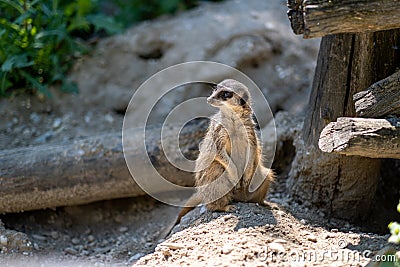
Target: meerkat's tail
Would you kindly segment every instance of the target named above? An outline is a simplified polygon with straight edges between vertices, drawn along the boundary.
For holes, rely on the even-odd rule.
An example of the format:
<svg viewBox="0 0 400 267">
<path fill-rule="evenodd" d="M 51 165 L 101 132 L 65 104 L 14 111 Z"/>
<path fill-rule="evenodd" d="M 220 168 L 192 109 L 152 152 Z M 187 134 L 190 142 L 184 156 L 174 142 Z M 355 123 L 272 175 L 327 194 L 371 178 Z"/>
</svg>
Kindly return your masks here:
<svg viewBox="0 0 400 267">
<path fill-rule="evenodd" d="M 159 239 L 165 239 L 171 232 L 174 227 L 178 224 L 179 224 L 183 216 L 184 216 L 189 212 L 194 209 L 197 205 L 201 204 L 201 200 L 197 193 L 196 193 L 190 197 L 186 202 L 184 207 L 181 210 L 174 221 L 167 226 L 164 231 L 160 234 Z"/>
</svg>

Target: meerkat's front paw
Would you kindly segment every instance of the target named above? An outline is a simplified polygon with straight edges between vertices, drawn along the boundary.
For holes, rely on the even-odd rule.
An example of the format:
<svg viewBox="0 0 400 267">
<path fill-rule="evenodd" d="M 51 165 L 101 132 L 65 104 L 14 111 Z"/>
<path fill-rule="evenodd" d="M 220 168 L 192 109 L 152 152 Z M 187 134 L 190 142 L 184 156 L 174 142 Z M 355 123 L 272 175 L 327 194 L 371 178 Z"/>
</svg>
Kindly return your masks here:
<svg viewBox="0 0 400 267">
<path fill-rule="evenodd" d="M 225 206 L 225 207 L 221 209 L 221 211 L 228 212 L 234 212 L 236 209 L 234 205 L 229 205 Z"/>
<path fill-rule="evenodd" d="M 264 201 L 257 203 L 260 205 L 270 210 L 274 210 L 279 209 L 277 205 L 276 204 L 268 203 L 267 201 L 263 200 Z"/>
</svg>

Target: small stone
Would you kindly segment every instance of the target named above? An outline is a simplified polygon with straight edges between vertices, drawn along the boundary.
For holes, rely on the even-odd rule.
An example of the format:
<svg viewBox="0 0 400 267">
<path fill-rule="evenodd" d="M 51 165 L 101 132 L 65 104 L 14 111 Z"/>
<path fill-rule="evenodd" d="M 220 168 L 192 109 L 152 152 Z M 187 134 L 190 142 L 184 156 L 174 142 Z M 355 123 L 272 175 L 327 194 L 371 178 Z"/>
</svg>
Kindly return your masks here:
<svg viewBox="0 0 400 267">
<path fill-rule="evenodd" d="M 50 234 L 50 236 L 54 239 L 58 239 L 59 237 L 59 235 L 57 231 L 52 231 Z"/>
<path fill-rule="evenodd" d="M 95 241 L 95 237 L 93 235 L 89 235 L 87 238 L 87 241 L 91 243 L 91 242 Z"/>
<path fill-rule="evenodd" d="M 307 224 L 307 221 L 305 219 L 301 219 L 300 222 L 302 224 Z"/>
<path fill-rule="evenodd" d="M 46 237 L 42 235 L 36 234 L 32 234 L 32 237 L 37 240 L 44 241 L 46 240 Z"/>
<path fill-rule="evenodd" d="M 80 242 L 81 241 L 77 238 L 72 238 L 71 243 L 74 245 L 78 245 Z"/>
<path fill-rule="evenodd" d="M 330 230 L 332 231 L 330 232 L 337 233 L 338 231 L 338 229 L 334 228 Z"/>
<path fill-rule="evenodd" d="M 122 226 L 118 228 L 118 231 L 122 233 L 124 233 L 128 231 L 128 227 L 124 226 Z"/>
<path fill-rule="evenodd" d="M 62 119 L 60 118 L 56 118 L 53 123 L 52 127 L 54 128 L 52 129 L 58 129 L 62 124 Z"/>
<path fill-rule="evenodd" d="M 306 237 L 308 238 L 306 239 L 312 242 L 317 242 L 317 238 L 314 234 L 310 234 Z"/>
<path fill-rule="evenodd" d="M 185 245 L 180 244 L 176 243 L 163 243 L 158 245 L 166 247 L 168 247 L 168 248 L 176 250 L 176 249 L 180 249 L 185 248 Z"/>
<path fill-rule="evenodd" d="M 162 254 L 167 257 L 172 256 L 172 254 L 170 250 L 166 248 L 165 248 L 161 250 Z"/>
<path fill-rule="evenodd" d="M 78 252 L 76 249 L 68 247 L 69 248 L 65 248 L 64 251 L 66 253 L 71 255 L 75 255 L 79 253 Z"/>
<path fill-rule="evenodd" d="M 0 244 L 4 246 L 7 246 L 8 242 L 8 238 L 5 236 L 1 235 L 0 238 Z"/>
<path fill-rule="evenodd" d="M 36 112 L 34 112 L 30 114 L 30 120 L 34 123 L 36 124 L 40 122 L 41 118 Z"/>
<path fill-rule="evenodd" d="M 270 243 L 269 242 L 268 246 L 271 250 L 283 253 L 285 252 L 285 249 L 282 244 L 274 242 Z"/>
<path fill-rule="evenodd" d="M 230 245 L 224 245 L 221 251 L 221 253 L 226 255 L 227 254 L 231 253 L 234 249 L 234 247 Z"/>
<path fill-rule="evenodd" d="M 54 132 L 53 131 L 50 131 L 46 132 L 35 139 L 36 142 L 39 143 L 44 143 L 48 141 L 54 136 Z"/>
<path fill-rule="evenodd" d="M 284 211 L 280 210 L 279 209 L 276 213 L 280 216 L 282 216 L 286 213 Z"/>
<path fill-rule="evenodd" d="M 140 259 L 140 258 L 144 256 L 144 254 L 140 253 L 136 253 L 136 254 L 132 256 L 129 260 L 129 262 L 135 261 Z"/>
<path fill-rule="evenodd" d="M 106 114 L 104 118 L 107 122 L 111 123 L 114 122 L 114 118 L 109 114 Z"/>
</svg>

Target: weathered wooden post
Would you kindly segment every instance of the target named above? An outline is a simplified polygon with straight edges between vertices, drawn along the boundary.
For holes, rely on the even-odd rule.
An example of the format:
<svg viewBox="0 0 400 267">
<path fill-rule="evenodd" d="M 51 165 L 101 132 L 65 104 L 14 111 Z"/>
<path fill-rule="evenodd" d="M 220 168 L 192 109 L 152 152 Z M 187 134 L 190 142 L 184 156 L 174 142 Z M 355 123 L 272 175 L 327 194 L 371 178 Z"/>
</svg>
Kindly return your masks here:
<svg viewBox="0 0 400 267">
<path fill-rule="evenodd" d="M 356 116 L 353 99 L 354 94 L 368 87 L 373 83 L 395 73 L 396 67 L 400 67 L 399 53 L 400 41 L 400 30 L 391 30 L 376 32 L 371 31 L 386 28 L 400 27 L 400 18 L 394 23 L 381 25 L 380 28 L 367 26 L 371 23 L 371 17 L 363 19 L 361 13 L 353 14 L 351 10 L 357 10 L 361 9 L 370 10 L 367 5 L 371 4 L 380 11 L 379 6 L 393 5 L 393 1 L 359 1 L 350 5 L 349 1 L 324 1 L 320 0 L 304 1 L 289 0 L 289 14 L 295 33 L 303 34 L 305 38 L 323 36 L 322 40 L 308 108 L 301 138 L 296 145 L 297 152 L 288 181 L 288 187 L 293 197 L 303 202 L 307 202 L 324 210 L 334 216 L 354 220 L 358 219 L 368 212 L 374 196 L 380 169 L 380 159 L 324 153 L 317 146 L 322 129 L 329 123 L 343 116 L 352 117 Z M 376 21 L 380 16 L 384 16 L 384 12 L 371 12 Z M 343 24 L 337 18 L 341 18 L 347 23 Z M 339 32 L 360 32 L 355 34 Z M 341 24 L 345 27 L 340 31 Z M 359 24 L 360 18 L 364 23 Z M 331 33 L 337 34 L 324 36 Z"/>
</svg>

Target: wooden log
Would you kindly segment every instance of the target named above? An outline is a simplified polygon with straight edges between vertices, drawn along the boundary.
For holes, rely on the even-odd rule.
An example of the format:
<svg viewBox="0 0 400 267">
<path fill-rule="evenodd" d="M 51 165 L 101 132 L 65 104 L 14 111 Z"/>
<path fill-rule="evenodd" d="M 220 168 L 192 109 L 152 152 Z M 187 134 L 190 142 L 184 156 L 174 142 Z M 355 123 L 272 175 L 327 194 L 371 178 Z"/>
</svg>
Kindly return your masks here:
<svg viewBox="0 0 400 267">
<path fill-rule="evenodd" d="M 383 117 L 389 115 L 400 115 L 400 70 L 392 75 L 386 78 L 375 83 L 369 87 L 365 90 L 360 92 L 353 95 L 353 99 L 355 102 L 355 107 L 357 115 L 361 117 L 367 117 L 376 118 Z"/>
<path fill-rule="evenodd" d="M 303 38 L 310 38 L 321 37 L 326 35 L 342 33 L 353 33 L 370 32 L 400 28 L 400 19 L 398 9 L 400 4 L 400 0 L 337 0 L 333 1 L 325 0 L 288 0 L 288 5 L 289 9 L 288 14 L 294 34 L 303 34 Z"/>
<path fill-rule="evenodd" d="M 137 196 L 145 194 L 131 177 L 125 162 L 121 140 L 121 132 L 90 137 L 86 139 L 78 140 L 71 144 L 57 145 L 47 145 L 0 151 L 0 213 L 15 212 L 69 205 L 83 204 L 106 199 Z M 160 136 L 161 127 L 156 126 L 146 130 L 146 145 L 149 157 L 159 173 L 173 183 L 185 186 L 193 186 L 193 179 L 190 173 L 179 170 L 169 163 L 162 151 Z M 207 122 L 203 120 L 198 123 L 187 124 L 180 133 L 180 149 L 184 156 L 192 159 L 197 157 L 197 146 L 207 127 Z M 143 145 L 143 129 L 133 129 L 128 131 L 131 139 L 137 141 L 137 145 Z M 168 127 L 164 132 L 165 140 L 176 138 L 176 127 Z M 143 166 L 143 159 L 139 154 L 134 163 L 137 167 Z M 136 148 L 130 147 L 129 152 L 135 154 Z"/>
<path fill-rule="evenodd" d="M 322 151 L 331 153 L 333 152 L 350 156 L 360 156 L 372 158 L 393 158 L 400 159 L 400 119 L 397 118 L 383 119 L 347 118 L 347 117 L 337 118 L 337 122 L 331 122 L 325 127 L 321 133 L 319 141 L 319 147 Z"/>
<path fill-rule="evenodd" d="M 352 96 L 362 88 L 366 88 L 372 84 L 394 73 L 400 62 L 397 57 L 398 53 L 396 49 L 400 44 L 400 30 L 391 30 L 381 32 L 370 33 L 329 35 L 322 38 L 311 94 L 301 137 L 295 142 L 296 150 L 296 156 L 293 162 L 287 183 L 291 196 L 296 200 L 316 206 L 332 216 L 338 217 L 353 221 L 361 219 L 367 215 L 373 201 L 380 171 L 380 160 L 356 156 L 348 156 L 322 152 L 318 147 L 319 136 L 325 126 L 339 117 L 356 117 Z"/>
</svg>

